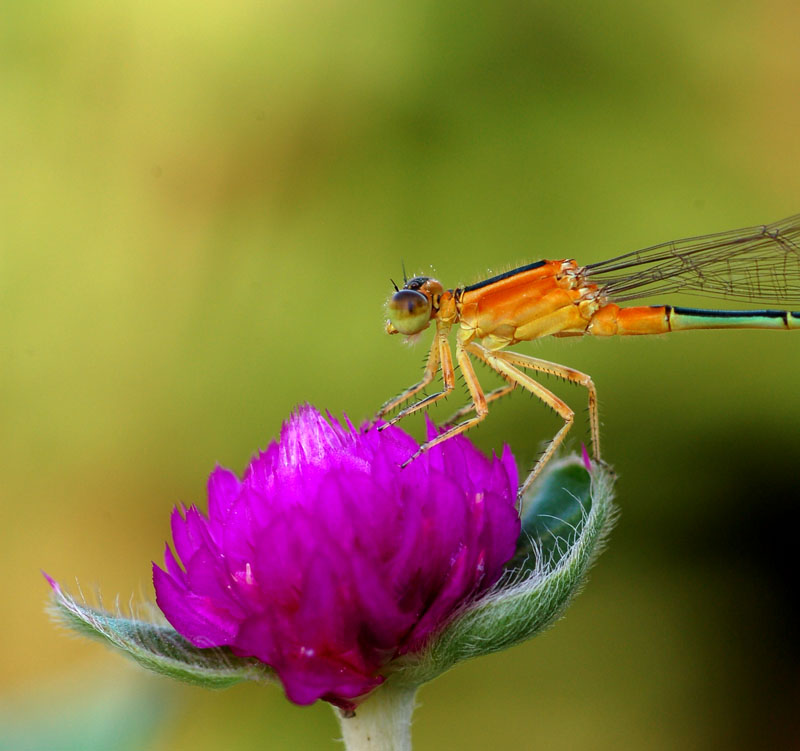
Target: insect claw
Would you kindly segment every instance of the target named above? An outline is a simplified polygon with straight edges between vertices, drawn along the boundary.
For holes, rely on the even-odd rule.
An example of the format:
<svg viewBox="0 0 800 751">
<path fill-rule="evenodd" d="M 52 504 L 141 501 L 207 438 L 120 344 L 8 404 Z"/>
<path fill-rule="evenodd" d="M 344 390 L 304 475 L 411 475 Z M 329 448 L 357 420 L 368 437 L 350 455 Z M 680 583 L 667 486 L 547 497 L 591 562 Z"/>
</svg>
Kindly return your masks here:
<svg viewBox="0 0 800 751">
<path fill-rule="evenodd" d="M 593 457 L 591 462 L 600 466 L 608 472 L 615 480 L 618 476 L 615 470 L 604 460 L 599 458 Z"/>
</svg>

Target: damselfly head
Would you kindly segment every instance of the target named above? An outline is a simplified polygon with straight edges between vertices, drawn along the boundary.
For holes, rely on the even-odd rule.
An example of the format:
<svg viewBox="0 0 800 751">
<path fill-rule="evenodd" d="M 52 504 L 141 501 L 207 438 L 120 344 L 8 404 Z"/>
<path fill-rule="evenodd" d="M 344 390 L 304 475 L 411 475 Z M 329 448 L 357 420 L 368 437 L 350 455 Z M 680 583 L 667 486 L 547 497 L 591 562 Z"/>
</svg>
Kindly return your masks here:
<svg viewBox="0 0 800 751">
<path fill-rule="evenodd" d="M 419 333 L 429 325 L 433 312 L 438 308 L 439 300 L 443 290 L 442 286 L 437 280 L 426 277 L 415 277 L 406 281 L 404 287 L 394 293 L 387 303 L 388 320 L 386 326 L 386 331 L 391 334 L 400 333 L 406 335 L 411 335 Z"/>
</svg>

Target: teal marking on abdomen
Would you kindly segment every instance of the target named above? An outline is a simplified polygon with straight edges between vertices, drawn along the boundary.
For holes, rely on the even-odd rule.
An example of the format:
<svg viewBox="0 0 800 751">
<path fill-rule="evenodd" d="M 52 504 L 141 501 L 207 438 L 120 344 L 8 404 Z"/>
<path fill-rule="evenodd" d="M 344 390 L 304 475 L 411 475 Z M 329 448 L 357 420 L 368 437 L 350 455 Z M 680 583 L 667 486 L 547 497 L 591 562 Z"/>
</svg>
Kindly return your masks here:
<svg viewBox="0 0 800 751">
<path fill-rule="evenodd" d="M 794 312 L 782 310 L 749 310 L 745 311 L 721 310 L 709 310 L 667 306 L 667 316 L 671 330 L 731 328 L 782 329 L 800 329 L 800 312 Z"/>
</svg>

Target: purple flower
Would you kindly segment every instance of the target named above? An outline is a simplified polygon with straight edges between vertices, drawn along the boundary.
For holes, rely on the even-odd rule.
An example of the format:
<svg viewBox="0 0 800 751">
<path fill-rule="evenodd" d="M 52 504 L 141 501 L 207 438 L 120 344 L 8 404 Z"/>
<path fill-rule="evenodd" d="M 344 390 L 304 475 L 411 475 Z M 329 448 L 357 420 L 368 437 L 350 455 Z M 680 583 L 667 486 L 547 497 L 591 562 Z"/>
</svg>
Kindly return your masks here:
<svg viewBox="0 0 800 751">
<path fill-rule="evenodd" d="M 274 668 L 292 702 L 307 704 L 321 698 L 348 710 L 385 679 L 381 673 L 396 656 L 419 650 L 459 608 L 493 585 L 514 553 L 521 526 L 516 510 L 517 471 L 507 446 L 500 458 L 487 459 L 463 436 L 446 441 L 402 469 L 398 466 L 418 448 L 416 441 L 398 428 L 357 430 L 348 422 L 345 428 L 308 406 L 300 408 L 283 427 L 280 440 L 252 460 L 241 480 L 228 470 L 217 466 L 208 480 L 208 516 L 195 507 L 172 512 L 172 539 L 183 569 L 167 545 L 164 569 L 152 566 L 157 602 L 171 624 L 196 647 L 228 645 L 236 655 L 254 657 Z"/>
</svg>

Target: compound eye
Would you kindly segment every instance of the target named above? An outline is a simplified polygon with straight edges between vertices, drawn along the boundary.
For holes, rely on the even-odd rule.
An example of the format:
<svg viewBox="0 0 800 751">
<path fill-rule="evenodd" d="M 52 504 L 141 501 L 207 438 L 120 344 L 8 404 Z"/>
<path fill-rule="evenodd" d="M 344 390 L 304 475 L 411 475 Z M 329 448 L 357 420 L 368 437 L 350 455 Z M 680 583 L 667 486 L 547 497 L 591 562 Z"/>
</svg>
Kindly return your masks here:
<svg viewBox="0 0 800 751">
<path fill-rule="evenodd" d="M 424 294 L 413 290 L 403 289 L 394 294 L 387 304 L 387 310 L 390 323 L 400 333 L 406 335 L 412 335 L 424 330 L 430 321 L 431 307 L 430 301 Z"/>
</svg>

